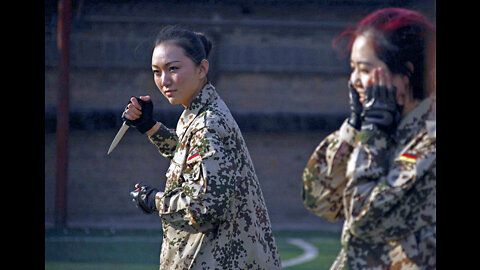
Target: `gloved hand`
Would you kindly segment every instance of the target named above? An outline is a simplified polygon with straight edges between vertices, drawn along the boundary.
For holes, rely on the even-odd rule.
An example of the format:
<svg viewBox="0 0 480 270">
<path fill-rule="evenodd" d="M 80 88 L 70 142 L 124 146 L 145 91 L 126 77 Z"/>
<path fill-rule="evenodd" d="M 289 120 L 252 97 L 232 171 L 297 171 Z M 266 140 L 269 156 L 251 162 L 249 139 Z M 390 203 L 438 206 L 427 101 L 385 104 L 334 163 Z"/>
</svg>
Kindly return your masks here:
<svg viewBox="0 0 480 270">
<path fill-rule="evenodd" d="M 385 131 L 387 134 L 391 134 L 395 131 L 397 126 L 401 119 L 402 106 L 398 105 L 396 101 L 396 88 L 393 86 L 388 88 L 387 86 L 375 84 L 366 88 L 366 97 L 364 105 L 364 109 L 362 115 L 362 121 L 361 130 L 372 130 L 375 128 Z"/>
<path fill-rule="evenodd" d="M 135 97 L 142 109 L 141 110 L 141 114 L 139 118 L 134 120 L 130 120 L 125 117 L 125 112 L 126 112 L 128 108 L 128 104 L 132 103 L 130 100 L 122 115 L 122 120 L 126 122 L 127 125 L 131 127 L 135 127 L 139 132 L 143 134 L 145 133 L 153 127 L 156 123 L 156 122 L 153 118 L 153 104 L 151 100 L 145 101 L 144 101 L 138 97 Z"/>
<path fill-rule="evenodd" d="M 363 107 L 360 101 L 360 97 L 359 94 L 353 86 L 350 80 L 348 84 L 349 92 L 349 98 L 350 116 L 348 120 L 348 123 L 353 126 L 357 130 L 361 128 L 361 115 L 363 108 Z"/>
<path fill-rule="evenodd" d="M 141 209 L 144 213 L 149 214 L 150 214 L 157 210 L 155 202 L 155 195 L 157 194 L 158 190 L 147 185 L 141 183 L 137 183 L 135 186 L 135 190 L 129 193 L 133 197 L 132 201 L 136 203 L 137 207 Z"/>
</svg>

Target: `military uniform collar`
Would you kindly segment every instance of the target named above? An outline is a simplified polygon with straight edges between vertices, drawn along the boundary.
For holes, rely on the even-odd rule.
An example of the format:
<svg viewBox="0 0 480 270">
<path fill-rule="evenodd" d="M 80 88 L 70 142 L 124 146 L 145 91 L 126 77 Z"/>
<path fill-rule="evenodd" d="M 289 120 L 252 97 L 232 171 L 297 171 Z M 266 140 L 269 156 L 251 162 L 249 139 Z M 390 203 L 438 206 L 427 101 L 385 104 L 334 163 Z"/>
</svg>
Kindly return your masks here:
<svg viewBox="0 0 480 270">
<path fill-rule="evenodd" d="M 178 137 L 181 138 L 189 126 L 193 121 L 205 105 L 209 104 L 211 99 L 214 95 L 215 89 L 211 83 L 207 82 L 197 96 L 193 100 L 189 106 L 184 110 L 177 124 L 176 132 Z"/>
<path fill-rule="evenodd" d="M 426 126 L 426 121 L 435 121 L 435 111 L 436 99 L 435 95 L 432 95 L 426 98 L 416 107 L 403 118 L 400 123 L 395 134 L 394 139 L 400 143 L 400 144 L 404 144 L 408 141 L 412 139 L 420 130 Z"/>
</svg>

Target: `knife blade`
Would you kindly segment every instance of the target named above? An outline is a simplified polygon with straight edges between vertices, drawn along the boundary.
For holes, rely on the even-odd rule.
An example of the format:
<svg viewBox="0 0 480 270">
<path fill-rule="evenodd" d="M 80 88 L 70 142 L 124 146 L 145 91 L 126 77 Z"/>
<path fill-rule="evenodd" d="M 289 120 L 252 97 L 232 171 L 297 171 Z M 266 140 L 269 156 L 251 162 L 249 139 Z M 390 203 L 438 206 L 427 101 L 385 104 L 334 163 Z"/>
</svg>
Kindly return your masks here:
<svg viewBox="0 0 480 270">
<path fill-rule="evenodd" d="M 128 129 L 130 127 L 125 123 L 127 122 L 123 122 L 123 123 L 121 127 L 117 133 L 110 146 L 108 150 L 107 155 L 109 155 L 116 147 Z"/>
</svg>

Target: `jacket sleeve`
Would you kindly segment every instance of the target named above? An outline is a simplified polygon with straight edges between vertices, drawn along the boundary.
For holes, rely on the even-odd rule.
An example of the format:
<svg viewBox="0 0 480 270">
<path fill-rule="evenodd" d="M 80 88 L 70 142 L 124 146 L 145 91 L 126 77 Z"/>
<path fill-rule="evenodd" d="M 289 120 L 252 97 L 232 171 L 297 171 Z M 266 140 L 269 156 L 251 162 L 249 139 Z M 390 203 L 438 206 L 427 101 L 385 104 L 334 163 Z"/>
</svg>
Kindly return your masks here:
<svg viewBox="0 0 480 270">
<path fill-rule="evenodd" d="M 220 136 L 218 130 L 212 130 L 205 127 L 203 127 L 195 131 L 190 142 L 190 147 L 188 151 L 186 167 L 182 171 L 183 182 L 176 187 L 166 192 L 162 198 L 157 201 L 157 208 L 161 217 L 171 223 L 181 224 L 185 224 L 192 227 L 197 230 L 202 231 L 214 228 L 225 217 L 230 201 L 233 196 L 237 169 L 231 152 L 225 148 L 222 142 L 224 141 Z"/>
<path fill-rule="evenodd" d="M 389 152 L 394 148 L 393 141 L 389 140 L 386 134 L 377 130 L 363 138 L 361 143 L 355 148 L 347 174 L 352 177 L 345 190 L 347 218 L 346 222 L 351 233 L 357 237 L 366 239 L 379 238 L 386 240 L 395 240 L 402 236 L 416 231 L 423 226 L 435 223 L 435 192 L 436 170 L 436 140 L 427 135 L 426 130 L 417 135 L 396 157 Z"/>
<path fill-rule="evenodd" d="M 167 128 L 164 124 L 159 122 L 160 126 L 159 130 L 153 135 L 149 137 L 150 142 L 154 144 L 158 149 L 161 155 L 167 158 L 172 159 L 178 142 L 178 138 L 176 134 L 174 129 Z"/>
<path fill-rule="evenodd" d="M 303 185 L 302 196 L 305 207 L 311 212 L 332 222 L 337 221 L 343 217 L 343 192 L 345 188 L 347 180 L 345 175 L 348 159 L 353 149 L 354 141 L 357 131 L 345 120 L 340 129 L 329 135 L 319 144 L 310 158 L 302 175 Z"/>
</svg>

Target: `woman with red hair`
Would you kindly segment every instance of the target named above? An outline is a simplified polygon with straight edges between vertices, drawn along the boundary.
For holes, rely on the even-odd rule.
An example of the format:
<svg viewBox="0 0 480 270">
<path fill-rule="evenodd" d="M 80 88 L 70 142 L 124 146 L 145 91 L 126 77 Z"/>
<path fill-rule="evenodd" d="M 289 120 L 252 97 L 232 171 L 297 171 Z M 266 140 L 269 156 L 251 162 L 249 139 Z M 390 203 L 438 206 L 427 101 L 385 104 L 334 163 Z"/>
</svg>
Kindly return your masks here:
<svg viewBox="0 0 480 270">
<path fill-rule="evenodd" d="M 347 30 L 334 40 L 334 48 L 346 45 L 343 51 L 350 53 L 351 75 L 348 85 L 349 93 L 350 115 L 338 130 L 329 135 L 318 145 L 307 164 L 302 176 L 303 182 L 303 203 L 309 211 L 332 222 L 345 218 L 342 234 L 342 250 L 330 269 L 436 269 L 436 136 L 434 71 L 435 28 L 418 12 L 397 8 L 387 8 L 372 13 L 362 20 L 354 30 Z"/>
</svg>

